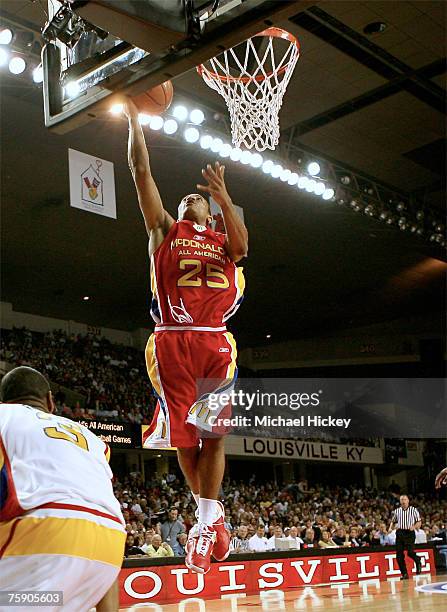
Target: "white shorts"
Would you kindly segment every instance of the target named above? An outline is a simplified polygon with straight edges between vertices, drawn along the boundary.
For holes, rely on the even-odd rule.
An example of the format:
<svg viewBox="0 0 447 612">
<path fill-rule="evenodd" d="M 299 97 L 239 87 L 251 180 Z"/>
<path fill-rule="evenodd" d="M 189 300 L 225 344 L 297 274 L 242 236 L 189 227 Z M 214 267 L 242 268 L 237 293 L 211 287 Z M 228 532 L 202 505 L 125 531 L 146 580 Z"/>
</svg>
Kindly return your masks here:
<svg viewBox="0 0 447 612">
<path fill-rule="evenodd" d="M 8 557 L 0 560 L 0 591 L 63 591 L 63 606 L 54 605 L 34 607 L 17 605 L 13 607 L 0 605 L 0 612 L 28 612 L 34 608 L 37 612 L 87 612 L 97 604 L 112 585 L 118 576 L 120 568 L 110 564 L 78 557 L 73 557 L 62 555 L 35 554 L 27 556 Z"/>
</svg>

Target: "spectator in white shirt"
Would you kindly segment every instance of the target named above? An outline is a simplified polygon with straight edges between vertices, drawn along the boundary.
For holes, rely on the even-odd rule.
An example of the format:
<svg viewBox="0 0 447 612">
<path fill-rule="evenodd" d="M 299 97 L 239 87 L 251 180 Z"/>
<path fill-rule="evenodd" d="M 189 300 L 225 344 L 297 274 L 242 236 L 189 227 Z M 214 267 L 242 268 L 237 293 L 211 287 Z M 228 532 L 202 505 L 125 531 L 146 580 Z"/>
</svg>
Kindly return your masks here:
<svg viewBox="0 0 447 612">
<path fill-rule="evenodd" d="M 286 539 L 290 540 L 294 543 L 292 548 L 297 549 L 299 550 L 303 541 L 298 535 L 298 530 L 296 526 L 292 526 L 289 531 L 288 535 Z"/>
<path fill-rule="evenodd" d="M 264 525 L 258 525 L 256 532 L 253 536 L 249 538 L 249 550 L 255 552 L 265 552 L 268 548 L 268 541 L 265 535 L 265 530 Z"/>
<path fill-rule="evenodd" d="M 424 530 L 420 528 L 419 529 L 415 529 L 415 544 L 427 543 L 427 536 Z"/>
<path fill-rule="evenodd" d="M 268 545 L 267 550 L 275 550 L 276 546 L 276 542 L 274 541 L 278 538 L 282 538 L 283 536 L 283 531 L 281 526 L 277 524 L 274 528 L 272 538 L 271 536 L 268 540 Z"/>
<path fill-rule="evenodd" d="M 141 507 L 139 503 L 138 498 L 134 498 L 133 503 L 133 504 L 131 507 L 131 512 L 135 515 L 141 513 L 142 511 Z"/>
<path fill-rule="evenodd" d="M 389 532 L 385 538 L 385 545 L 390 545 L 394 546 L 396 543 L 396 530 L 393 530 Z"/>
</svg>

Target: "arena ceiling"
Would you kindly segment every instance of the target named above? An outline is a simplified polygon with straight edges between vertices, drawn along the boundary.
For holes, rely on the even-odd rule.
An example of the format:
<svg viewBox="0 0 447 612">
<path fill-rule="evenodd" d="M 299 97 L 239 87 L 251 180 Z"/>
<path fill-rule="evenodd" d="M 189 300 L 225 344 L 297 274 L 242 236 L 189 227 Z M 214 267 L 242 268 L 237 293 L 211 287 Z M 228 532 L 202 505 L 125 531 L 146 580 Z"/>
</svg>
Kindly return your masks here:
<svg viewBox="0 0 447 612">
<path fill-rule="evenodd" d="M 12 302 L 16 310 L 124 329 L 148 326 L 148 270 L 146 238 L 126 160 L 127 123 L 113 118 L 94 121 L 63 136 L 48 132 L 43 125 L 42 93 L 29 76 L 10 77 L 3 70 L 1 91 L 2 113 L 1 175 L 2 179 L 2 300 Z M 282 140 L 361 172 L 405 193 L 415 192 L 443 215 L 445 199 L 445 104 L 446 68 L 445 39 L 446 3 L 425 1 L 411 2 L 319 2 L 297 13 L 286 23 L 277 24 L 299 36 L 302 53 L 281 112 Z M 232 325 L 244 346 L 263 342 L 267 333 L 275 340 L 319 334 L 414 314 L 432 313 L 441 330 L 443 322 L 445 265 L 437 252 L 408 235 L 352 212 L 291 190 L 289 186 L 227 161 L 228 186 L 234 200 L 244 208 L 250 239 L 249 259 L 245 262 L 247 299 Z M 108 159 L 115 164 L 118 220 L 108 220 L 69 207 L 67 151 L 69 147 Z M 167 208 L 173 213 L 182 195 L 195 189 L 202 165 L 211 159 L 201 151 L 151 132 L 148 136 L 153 170 Z M 176 93 L 224 114 L 224 103 L 191 71 L 173 80 Z M 39 3 L 26 0 L 2 0 L 0 16 L 38 30 L 46 20 Z M 384 32 L 367 36 L 362 29 L 377 20 L 388 24 Z"/>
</svg>

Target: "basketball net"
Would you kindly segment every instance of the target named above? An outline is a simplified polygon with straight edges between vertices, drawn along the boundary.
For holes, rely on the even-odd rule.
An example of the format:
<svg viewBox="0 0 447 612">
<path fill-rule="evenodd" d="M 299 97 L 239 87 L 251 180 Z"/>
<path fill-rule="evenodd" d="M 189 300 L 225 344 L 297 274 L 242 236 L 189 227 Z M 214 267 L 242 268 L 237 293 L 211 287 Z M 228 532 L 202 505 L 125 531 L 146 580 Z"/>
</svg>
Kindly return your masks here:
<svg viewBox="0 0 447 612">
<path fill-rule="evenodd" d="M 245 50 L 241 55 L 240 44 L 236 50 L 232 48 L 198 66 L 197 70 L 209 87 L 217 91 L 226 101 L 231 121 L 232 143 L 238 147 L 244 145 L 249 149 L 255 148 L 258 152 L 267 149 L 274 150 L 279 141 L 280 130 L 279 121 L 279 113 L 285 92 L 300 54 L 299 42 L 293 35 L 279 28 L 272 27 L 247 40 Z M 254 43 L 256 37 L 268 38 L 265 50 L 259 55 Z M 280 40 L 288 42 L 287 49 L 281 52 L 283 45 Z"/>
</svg>

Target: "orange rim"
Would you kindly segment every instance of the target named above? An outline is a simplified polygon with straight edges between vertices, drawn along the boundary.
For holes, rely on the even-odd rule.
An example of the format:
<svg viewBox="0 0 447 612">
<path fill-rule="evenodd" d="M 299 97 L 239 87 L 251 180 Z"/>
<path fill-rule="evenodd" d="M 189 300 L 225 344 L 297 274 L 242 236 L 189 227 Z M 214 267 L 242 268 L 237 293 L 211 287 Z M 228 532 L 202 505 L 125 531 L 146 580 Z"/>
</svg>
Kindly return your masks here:
<svg viewBox="0 0 447 612">
<path fill-rule="evenodd" d="M 220 75 L 207 69 L 203 64 L 201 64 L 195 68 L 202 78 L 205 70 L 209 76 L 214 79 L 223 82 L 236 82 L 247 83 L 252 81 L 261 82 L 266 79 L 271 77 L 274 72 L 270 72 L 265 75 L 259 75 L 255 77 L 233 77 L 229 75 Z M 300 53 L 300 45 L 298 39 L 292 34 L 280 28 L 275 27 L 271 27 L 254 35 L 252 38 L 262 36 L 272 37 L 287 40 L 297 48 Z M 278 75 L 283 74 L 287 69 L 290 62 L 289 62 L 277 71 Z"/>
</svg>

